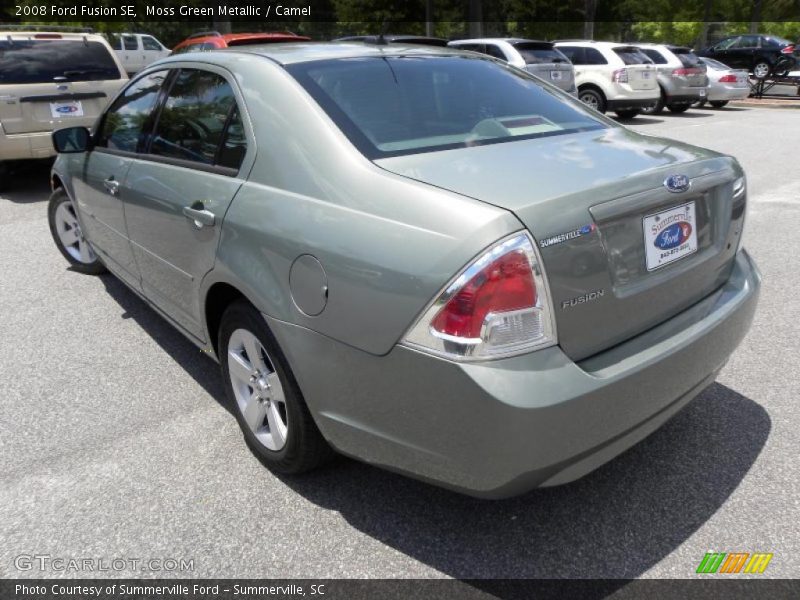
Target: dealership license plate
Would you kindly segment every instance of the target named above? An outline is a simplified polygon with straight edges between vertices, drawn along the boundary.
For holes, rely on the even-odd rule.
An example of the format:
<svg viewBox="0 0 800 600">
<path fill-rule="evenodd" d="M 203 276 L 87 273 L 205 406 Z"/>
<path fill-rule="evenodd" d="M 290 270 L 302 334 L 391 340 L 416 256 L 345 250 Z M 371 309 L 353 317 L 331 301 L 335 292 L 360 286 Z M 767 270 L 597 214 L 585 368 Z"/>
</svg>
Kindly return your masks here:
<svg viewBox="0 0 800 600">
<path fill-rule="evenodd" d="M 642 74 L 642 79 L 650 79 L 651 77 L 651 72 L 649 71 L 643 71 Z"/>
<path fill-rule="evenodd" d="M 652 271 L 692 254 L 697 251 L 698 245 L 697 236 L 695 202 L 694 201 L 665 210 L 655 214 L 644 217 L 643 224 L 646 260 L 646 267 L 648 271 Z"/>
<path fill-rule="evenodd" d="M 82 104 L 80 101 L 64 101 L 62 102 L 51 102 L 50 105 L 51 115 L 53 118 L 80 117 L 84 116 Z"/>
<path fill-rule="evenodd" d="M 562 78 L 562 73 L 561 71 L 553 70 L 554 71 L 550 71 L 550 75 L 552 81 L 553 79 L 554 81 L 563 79 Z"/>
<path fill-rule="evenodd" d="M 705 89 L 701 89 L 699 92 L 700 97 L 705 97 L 706 95 L 706 91 Z"/>
</svg>

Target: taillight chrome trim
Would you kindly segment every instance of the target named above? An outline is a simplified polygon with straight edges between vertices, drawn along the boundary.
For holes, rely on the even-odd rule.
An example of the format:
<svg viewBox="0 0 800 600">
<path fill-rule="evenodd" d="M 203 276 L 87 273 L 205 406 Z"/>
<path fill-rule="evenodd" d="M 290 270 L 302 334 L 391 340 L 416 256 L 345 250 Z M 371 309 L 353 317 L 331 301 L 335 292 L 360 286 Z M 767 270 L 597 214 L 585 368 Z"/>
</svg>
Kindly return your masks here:
<svg viewBox="0 0 800 600">
<path fill-rule="evenodd" d="M 458 362 L 468 362 L 489 361 L 520 355 L 556 345 L 558 341 L 552 297 L 547 276 L 537 243 L 527 230 L 521 230 L 502 238 L 485 249 L 473 259 L 443 287 L 435 295 L 402 338 L 400 345 Z M 534 310 L 539 312 L 542 323 L 542 335 L 540 340 L 519 344 L 506 351 L 492 352 L 485 354 L 460 354 L 448 351 L 445 347 L 445 342 L 453 342 L 474 348 L 481 346 L 484 342 L 482 338 L 455 338 L 432 329 L 431 324 L 440 311 L 460 289 L 485 267 L 504 255 L 522 249 L 528 258 L 537 292 L 537 301 L 535 307 L 512 312 L 517 313 Z M 482 337 L 486 327 L 484 322 Z"/>
</svg>

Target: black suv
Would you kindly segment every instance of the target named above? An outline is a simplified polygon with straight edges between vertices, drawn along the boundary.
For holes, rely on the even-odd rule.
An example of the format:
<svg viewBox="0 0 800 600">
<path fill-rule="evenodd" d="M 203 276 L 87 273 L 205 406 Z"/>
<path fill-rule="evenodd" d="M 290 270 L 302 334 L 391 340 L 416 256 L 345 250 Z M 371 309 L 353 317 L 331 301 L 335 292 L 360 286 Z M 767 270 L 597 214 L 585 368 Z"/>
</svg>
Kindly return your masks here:
<svg viewBox="0 0 800 600">
<path fill-rule="evenodd" d="M 774 36 L 759 34 L 743 34 L 724 38 L 712 46 L 696 53 L 700 56 L 712 58 L 734 68 L 746 69 L 759 79 L 767 76 L 780 59 L 791 59 L 781 61 L 781 72 L 774 73 L 781 76 L 787 71 L 792 70 L 800 60 L 800 49 L 790 41 Z"/>
</svg>

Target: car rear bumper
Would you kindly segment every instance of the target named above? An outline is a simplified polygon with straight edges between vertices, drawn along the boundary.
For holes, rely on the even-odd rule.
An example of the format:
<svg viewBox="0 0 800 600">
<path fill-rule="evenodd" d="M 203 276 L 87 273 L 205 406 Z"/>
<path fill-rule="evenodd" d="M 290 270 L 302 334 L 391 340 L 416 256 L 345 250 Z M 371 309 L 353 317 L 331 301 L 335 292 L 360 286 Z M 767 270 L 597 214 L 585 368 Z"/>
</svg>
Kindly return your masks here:
<svg viewBox="0 0 800 600">
<path fill-rule="evenodd" d="M 691 92 L 690 90 L 684 89 L 677 93 L 671 95 L 667 94 L 666 100 L 667 104 L 690 104 L 699 100 L 706 98 L 706 93 L 701 94 L 701 90 L 705 90 L 707 88 L 699 88 Z"/>
<path fill-rule="evenodd" d="M 709 88 L 707 100 L 712 101 L 726 101 L 746 99 L 750 94 L 750 90 L 749 86 L 744 88 L 728 86 L 717 86 Z"/>
<path fill-rule="evenodd" d="M 593 470 L 649 435 L 710 384 L 747 332 L 756 307 L 760 284 L 759 272 L 745 251 L 738 254 L 729 281 L 712 295 L 668 321 L 612 349 L 576 364 L 556 346 L 521 356 L 484 363 L 453 363 L 399 345 L 383 357 L 367 354 L 300 327 L 266 318 L 291 363 L 300 388 L 324 436 L 342 453 L 477 497 L 500 498 L 515 495 L 536 487 L 567 483 Z"/>
<path fill-rule="evenodd" d="M 654 105 L 658 98 L 647 98 L 645 99 L 625 99 L 609 100 L 607 103 L 607 109 L 610 111 L 637 109 L 644 109 Z"/>
<path fill-rule="evenodd" d="M 51 132 L 42 132 L 18 134 L 6 134 L 0 127 L 0 161 L 47 158 L 55 155 L 56 153 L 52 144 Z"/>
</svg>

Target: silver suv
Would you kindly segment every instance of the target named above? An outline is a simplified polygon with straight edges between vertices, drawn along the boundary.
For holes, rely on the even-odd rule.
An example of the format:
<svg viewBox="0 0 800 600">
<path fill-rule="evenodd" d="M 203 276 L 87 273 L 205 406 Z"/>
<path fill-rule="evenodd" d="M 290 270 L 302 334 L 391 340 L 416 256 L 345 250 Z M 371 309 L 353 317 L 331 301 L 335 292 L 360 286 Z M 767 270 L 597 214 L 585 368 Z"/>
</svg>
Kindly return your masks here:
<svg viewBox="0 0 800 600">
<path fill-rule="evenodd" d="M 36 31 L 35 27 L 25 26 L 25 30 L 0 24 L 0 175 L 7 169 L 7 161 L 23 159 L 46 158 L 55 155 L 51 140 L 51 131 L 68 126 L 92 126 L 111 99 L 128 79 L 124 69 L 104 37 L 86 30 L 48 26 L 46 31 Z"/>
<path fill-rule="evenodd" d="M 505 61 L 514 66 L 525 70 L 573 95 L 577 95 L 573 65 L 565 55 L 555 48 L 552 42 L 529 40 L 517 38 L 483 38 L 458 40 L 447 43 L 450 47 L 487 54 Z"/>
<path fill-rule="evenodd" d="M 655 44 L 638 44 L 637 46 L 652 60 L 656 67 L 657 79 L 661 92 L 660 98 L 656 104 L 643 112 L 651 114 L 661 113 L 666 105 L 672 112 L 684 112 L 695 102 L 706 99 L 708 82 L 707 69 L 690 48 L 678 46 Z"/>
</svg>

